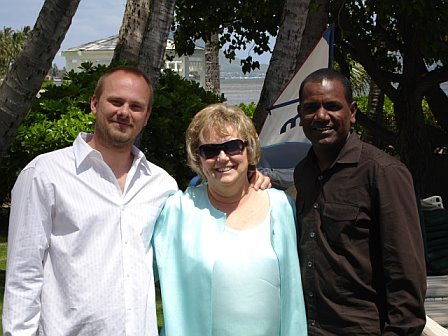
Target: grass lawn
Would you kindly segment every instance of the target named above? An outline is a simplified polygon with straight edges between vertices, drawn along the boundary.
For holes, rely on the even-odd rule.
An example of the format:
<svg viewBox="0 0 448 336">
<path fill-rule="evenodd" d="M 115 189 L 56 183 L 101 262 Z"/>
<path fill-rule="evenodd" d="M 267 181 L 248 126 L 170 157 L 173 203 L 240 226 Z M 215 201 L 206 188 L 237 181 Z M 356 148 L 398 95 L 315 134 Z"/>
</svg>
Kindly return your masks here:
<svg viewBox="0 0 448 336">
<path fill-rule="evenodd" d="M 4 285 L 5 279 L 6 261 L 6 257 L 7 243 L 5 242 L 1 242 L 0 245 L 0 322 L 1 320 L 1 316 L 3 305 Z M 0 334 L 3 335 L 2 326 L 0 323 Z"/>
<path fill-rule="evenodd" d="M 8 224 L 7 226 L 9 215 L 9 207 L 0 205 L 0 335 L 3 335 L 2 325 L 1 320 L 3 305 L 4 288 L 6 268 L 7 244 L 7 230 Z"/>
</svg>

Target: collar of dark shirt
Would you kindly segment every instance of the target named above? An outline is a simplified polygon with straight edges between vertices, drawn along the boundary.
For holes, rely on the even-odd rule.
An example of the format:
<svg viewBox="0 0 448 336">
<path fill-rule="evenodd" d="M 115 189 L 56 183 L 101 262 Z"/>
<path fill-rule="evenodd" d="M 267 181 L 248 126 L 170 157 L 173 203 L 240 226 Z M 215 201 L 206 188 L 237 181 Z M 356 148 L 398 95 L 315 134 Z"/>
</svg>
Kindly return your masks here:
<svg viewBox="0 0 448 336">
<path fill-rule="evenodd" d="M 352 130 L 349 135 L 346 142 L 339 153 L 336 159 L 333 163 L 326 171 L 330 170 L 337 164 L 356 164 L 360 160 L 362 146 L 362 142 L 357 134 Z M 312 163 L 317 165 L 317 159 L 312 147 L 309 151 L 307 156 L 307 160 L 311 160 Z"/>
</svg>

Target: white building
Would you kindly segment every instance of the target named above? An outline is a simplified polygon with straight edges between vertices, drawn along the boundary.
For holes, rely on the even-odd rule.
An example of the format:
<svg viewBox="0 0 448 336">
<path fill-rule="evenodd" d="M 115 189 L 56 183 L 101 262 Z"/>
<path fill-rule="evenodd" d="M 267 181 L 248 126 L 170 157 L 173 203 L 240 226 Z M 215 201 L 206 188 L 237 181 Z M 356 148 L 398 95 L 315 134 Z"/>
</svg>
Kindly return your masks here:
<svg viewBox="0 0 448 336">
<path fill-rule="evenodd" d="M 115 47 L 118 41 L 118 35 L 114 35 L 106 38 L 88 43 L 62 51 L 61 54 L 66 59 L 66 71 L 74 70 L 75 72 L 80 71 L 79 66 L 85 62 L 91 62 L 94 66 L 99 65 L 109 65 L 113 56 Z M 190 56 L 184 56 L 180 57 L 175 54 L 173 41 L 168 39 L 165 52 L 165 56 L 173 57 L 171 61 L 165 60 L 165 68 L 169 68 L 178 73 L 182 77 L 191 79 L 196 81 L 203 87 L 205 83 L 205 49 L 196 45 L 194 54 Z"/>
</svg>

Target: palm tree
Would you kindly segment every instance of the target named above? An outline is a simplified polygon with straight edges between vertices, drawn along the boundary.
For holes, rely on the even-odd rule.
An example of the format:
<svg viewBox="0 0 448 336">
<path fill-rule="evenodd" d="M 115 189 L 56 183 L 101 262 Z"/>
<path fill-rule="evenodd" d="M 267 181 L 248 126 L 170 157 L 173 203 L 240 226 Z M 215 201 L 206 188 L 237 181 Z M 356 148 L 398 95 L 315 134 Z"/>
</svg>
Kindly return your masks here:
<svg viewBox="0 0 448 336">
<path fill-rule="evenodd" d="M 254 114 L 254 122 L 258 125 L 262 124 L 267 114 L 268 109 L 292 77 L 297 69 L 301 66 L 306 59 L 306 57 L 312 50 L 326 27 L 328 14 L 327 6 L 328 7 L 329 0 L 317 0 L 318 7 L 314 10 L 309 10 L 309 0 L 287 0 L 284 7 L 281 22 L 281 24 L 267 72 L 258 104 Z"/>
<path fill-rule="evenodd" d="M 162 66 L 164 54 L 171 24 L 173 19 L 174 12 L 174 8 L 176 0 L 151 0 L 149 8 L 150 11 L 139 53 L 138 60 L 138 66 L 148 74 L 154 85 L 156 84 L 160 76 L 160 70 Z"/>
<path fill-rule="evenodd" d="M 379 87 L 369 76 L 361 64 L 354 61 L 350 61 L 351 67 L 350 77 L 353 88 L 353 92 L 355 96 L 362 96 L 368 93 L 368 99 L 366 111 L 364 111 L 365 116 L 374 124 L 376 124 L 376 127 L 364 127 L 363 131 L 361 135 L 361 139 L 378 147 L 383 149 L 381 138 L 377 133 L 377 128 L 383 126 L 383 108 L 385 96 Z M 357 116 L 362 119 L 361 111 L 358 111 Z"/>
<path fill-rule="evenodd" d="M 328 0 L 312 0 L 310 4 L 306 21 L 301 40 L 296 69 L 297 69 L 304 63 L 311 52 L 321 37 L 323 32 L 327 28 L 328 22 L 328 17 L 330 1 Z"/>
<path fill-rule="evenodd" d="M 123 20 L 120 29 L 118 42 L 114 52 L 112 63 L 123 62 L 138 63 L 138 58 L 150 11 L 150 4 L 148 0 L 127 0 Z"/>
<path fill-rule="evenodd" d="M 74 0 L 70 1 L 62 0 L 45 0 L 34 27 L 31 32 L 23 50 L 18 54 L 0 87 L 0 156 L 4 155 L 8 149 L 15 134 L 25 114 L 28 110 L 52 64 L 54 58 L 61 45 L 66 33 L 70 26 L 73 17 L 78 7 L 80 0 Z"/>
<path fill-rule="evenodd" d="M 3 31 L 0 31 L 0 76 L 4 76 L 18 53 L 20 53 L 25 43 L 30 30 L 30 26 L 24 26 L 23 30 L 19 30 L 15 31 L 8 27 L 4 27 Z"/>
<path fill-rule="evenodd" d="M 218 33 L 212 33 L 209 41 L 206 41 L 205 50 L 206 71 L 205 72 L 205 90 L 210 91 L 216 94 L 220 94 L 220 77 L 219 54 L 219 37 Z"/>
<path fill-rule="evenodd" d="M 368 97 L 368 104 L 366 112 L 366 116 L 377 124 L 382 126 L 383 120 L 383 107 L 385 98 L 384 94 L 376 83 L 370 80 L 370 85 Z M 373 132 L 366 128 L 363 133 L 361 138 L 365 141 L 370 143 L 380 148 L 383 148 L 382 142 L 380 137 L 376 137 Z"/>
</svg>

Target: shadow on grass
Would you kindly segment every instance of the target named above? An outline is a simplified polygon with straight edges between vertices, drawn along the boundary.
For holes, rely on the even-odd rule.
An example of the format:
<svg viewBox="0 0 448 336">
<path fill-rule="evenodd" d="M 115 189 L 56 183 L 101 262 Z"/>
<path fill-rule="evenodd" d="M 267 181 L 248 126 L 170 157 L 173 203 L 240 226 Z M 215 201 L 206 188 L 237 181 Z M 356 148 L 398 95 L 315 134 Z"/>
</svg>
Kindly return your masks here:
<svg viewBox="0 0 448 336">
<path fill-rule="evenodd" d="M 0 243 L 7 242 L 8 230 L 9 215 L 10 209 L 9 205 L 5 205 L 0 206 Z"/>
<path fill-rule="evenodd" d="M 1 317 L 2 317 L 3 304 L 4 290 L 5 284 L 6 266 L 7 242 L 8 230 L 9 214 L 10 210 L 9 205 L 5 205 L 0 206 L 0 335 L 4 334 L 3 333 L 2 326 L 2 321 Z"/>
<path fill-rule="evenodd" d="M 0 269 L 0 296 L 1 304 L 0 306 L 2 307 L 4 293 L 4 289 L 5 279 L 6 271 L 2 269 L 1 271 Z"/>
</svg>

